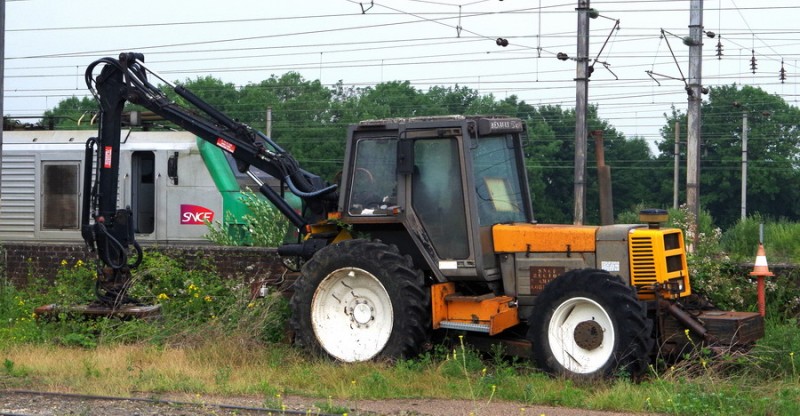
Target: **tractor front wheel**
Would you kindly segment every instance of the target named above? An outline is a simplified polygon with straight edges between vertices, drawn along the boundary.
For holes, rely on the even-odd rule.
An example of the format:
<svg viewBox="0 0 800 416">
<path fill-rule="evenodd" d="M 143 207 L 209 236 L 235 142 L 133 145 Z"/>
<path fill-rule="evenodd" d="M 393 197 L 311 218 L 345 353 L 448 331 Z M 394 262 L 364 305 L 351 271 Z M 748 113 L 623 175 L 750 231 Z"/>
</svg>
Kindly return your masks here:
<svg viewBox="0 0 800 416">
<path fill-rule="evenodd" d="M 533 345 L 533 355 L 538 366 L 548 372 L 576 379 L 602 377 L 624 374 L 637 377 L 648 368 L 650 351 L 653 347 L 652 322 L 647 316 L 644 306 L 638 299 L 634 290 L 604 270 L 582 269 L 569 271 L 548 284 L 536 300 L 530 320 L 529 338 Z"/>
</svg>

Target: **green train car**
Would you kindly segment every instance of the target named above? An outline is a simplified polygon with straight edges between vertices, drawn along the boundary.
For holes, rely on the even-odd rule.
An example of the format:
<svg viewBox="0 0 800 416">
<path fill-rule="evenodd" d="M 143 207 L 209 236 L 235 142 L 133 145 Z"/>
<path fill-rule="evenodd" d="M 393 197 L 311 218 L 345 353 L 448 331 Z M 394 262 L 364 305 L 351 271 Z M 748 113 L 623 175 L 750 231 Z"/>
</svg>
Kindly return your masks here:
<svg viewBox="0 0 800 416">
<path fill-rule="evenodd" d="M 233 159 L 220 149 L 185 131 L 145 131 L 131 130 L 122 132 L 123 140 L 120 151 L 119 206 L 129 206 L 135 214 L 136 239 L 142 243 L 172 244 L 177 243 L 209 243 L 205 236 L 208 232 L 207 222 L 220 222 L 235 229 L 242 224 L 242 216 L 249 212 L 242 200 L 243 192 L 259 188 L 252 179 L 237 171 Z M 34 131 L 7 131 L 3 133 L 2 178 L 0 209 L 0 241 L 82 242 L 80 221 L 86 140 L 98 133 L 93 130 L 38 130 Z M 277 180 L 259 170 L 256 175 L 264 182 L 278 185 Z M 293 206 L 299 206 L 299 201 L 291 201 Z"/>
</svg>

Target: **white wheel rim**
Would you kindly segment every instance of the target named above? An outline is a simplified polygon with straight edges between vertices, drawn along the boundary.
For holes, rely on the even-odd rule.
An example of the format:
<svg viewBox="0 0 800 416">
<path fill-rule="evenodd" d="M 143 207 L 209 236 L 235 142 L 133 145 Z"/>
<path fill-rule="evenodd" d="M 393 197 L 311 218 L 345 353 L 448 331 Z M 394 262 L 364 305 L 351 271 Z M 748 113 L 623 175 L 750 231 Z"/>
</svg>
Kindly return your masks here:
<svg viewBox="0 0 800 416">
<path fill-rule="evenodd" d="M 311 324 L 318 342 L 327 353 L 342 361 L 351 362 L 370 360 L 383 350 L 387 343 L 393 329 L 393 311 L 390 297 L 383 285 L 373 274 L 358 268 L 342 268 L 332 272 L 320 283 L 315 292 L 311 304 Z"/>
<path fill-rule="evenodd" d="M 548 337 L 549 345 L 554 357 L 562 367 L 571 372 L 579 374 L 589 374 L 603 367 L 609 360 L 613 353 L 615 341 L 615 333 L 612 320 L 604 308 L 596 302 L 588 298 L 576 297 L 568 300 L 559 305 L 554 312 L 548 326 Z M 576 340 L 576 329 L 578 325 L 585 322 L 602 330 L 600 344 L 588 349 L 582 348 Z"/>
</svg>

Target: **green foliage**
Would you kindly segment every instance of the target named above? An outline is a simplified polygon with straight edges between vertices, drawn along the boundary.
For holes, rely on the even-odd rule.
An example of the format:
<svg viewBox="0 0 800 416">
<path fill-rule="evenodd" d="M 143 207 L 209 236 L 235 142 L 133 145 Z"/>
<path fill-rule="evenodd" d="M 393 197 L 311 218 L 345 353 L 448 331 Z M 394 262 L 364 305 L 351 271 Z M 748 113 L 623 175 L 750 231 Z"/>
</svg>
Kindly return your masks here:
<svg viewBox="0 0 800 416">
<path fill-rule="evenodd" d="M 29 343 L 47 343 L 85 348 L 94 348 L 101 345 L 142 342 L 161 344 L 199 342 L 206 337 L 240 337 L 246 342 L 262 343 L 282 341 L 285 337 L 285 323 L 288 316 L 288 301 L 281 296 L 273 295 L 263 298 L 253 298 L 248 283 L 234 279 L 222 279 L 208 266 L 187 269 L 180 261 L 155 252 L 146 252 L 144 260 L 133 276 L 134 282 L 130 294 L 146 304 L 161 304 L 162 314 L 161 319 L 148 321 L 108 318 L 86 319 L 65 310 L 55 316 L 39 317 L 32 313 L 34 307 L 56 301 L 62 306 L 88 304 L 95 299 L 93 290 L 95 278 L 94 268 L 80 261 L 73 264 L 63 262 L 54 281 L 50 283 L 33 279 L 25 288 L 17 288 L 4 281 L 0 287 L 0 347 Z"/>
<path fill-rule="evenodd" d="M 730 388 L 722 390 L 710 389 L 708 387 L 698 383 L 691 383 L 680 389 L 679 388 L 671 402 L 671 407 L 665 410 L 683 415 L 719 415 L 736 414 L 742 410 L 751 406 L 748 405 L 754 401 L 754 397 L 736 388 Z"/>
<path fill-rule="evenodd" d="M 236 246 L 248 245 L 264 247 L 276 247 L 282 244 L 289 228 L 289 221 L 265 199 L 248 190 L 242 196 L 242 200 L 249 212 L 242 217 L 243 225 L 234 224 L 233 214 L 228 212 L 224 223 L 218 222 L 208 223 L 208 232 L 205 237 L 216 244 Z"/>
<path fill-rule="evenodd" d="M 48 128 L 71 129 L 97 129 L 97 126 L 91 124 L 91 120 L 98 110 L 98 103 L 92 98 L 88 97 L 78 98 L 74 96 L 63 100 L 52 110 L 48 110 L 43 114 L 42 125 Z"/>
<path fill-rule="evenodd" d="M 765 337 L 759 341 L 755 348 L 750 354 L 752 365 L 749 369 L 754 375 L 768 379 L 775 378 L 787 379 L 796 383 L 800 383 L 800 332 L 797 318 L 783 319 L 766 319 Z"/>
<path fill-rule="evenodd" d="M 29 372 L 26 368 L 21 368 L 15 364 L 11 359 L 5 358 L 3 364 L 3 374 L 12 377 L 22 378 L 27 376 Z"/>
<path fill-rule="evenodd" d="M 553 106 L 532 107 L 524 102 L 516 103 L 516 97 L 511 96 L 502 103 L 510 109 L 499 113 L 520 117 L 527 122 L 529 139 L 526 162 L 535 216 L 540 223 L 571 223 L 573 215 L 573 196 L 571 191 L 574 187 L 574 145 L 575 117 L 574 110 Z M 651 169 L 652 155 L 646 143 L 640 139 L 627 139 L 606 122 L 598 118 L 596 107 L 590 107 L 587 118 L 590 130 L 603 130 L 605 159 L 606 164 L 613 167 L 613 195 L 615 208 L 619 212 L 633 208 L 637 204 L 653 200 L 652 181 L 642 180 L 641 170 Z M 599 195 L 595 159 L 595 146 L 589 145 L 587 150 L 586 195 L 586 224 L 599 223 Z"/>
<path fill-rule="evenodd" d="M 463 336 L 459 336 L 459 344 L 454 347 L 451 352 L 449 352 L 440 366 L 440 370 L 444 375 L 454 377 L 461 375 L 466 376 L 473 374 L 479 373 L 484 367 L 479 351 L 469 348 L 464 343 Z"/>
<path fill-rule="evenodd" d="M 800 207 L 795 203 L 800 197 L 800 176 L 796 167 L 800 137 L 800 132 L 795 127 L 800 114 L 798 108 L 791 106 L 780 97 L 751 86 L 713 86 L 706 101 L 702 105 L 702 171 L 700 179 L 700 204 L 711 213 L 719 225 L 727 227 L 740 218 L 742 125 L 743 112 L 748 114 L 748 157 L 747 208 L 749 212 L 775 218 L 786 217 L 796 221 L 800 215 Z M 659 143 L 661 166 L 667 170 L 673 159 L 675 137 L 674 126 L 676 120 L 686 127 L 686 116 L 674 110 L 661 132 L 665 140 Z M 667 200 L 667 195 L 672 195 L 672 180 L 665 174 L 661 187 L 662 200 Z M 685 132 L 680 142 L 686 143 Z M 685 160 L 685 153 L 680 157 Z"/>
<path fill-rule="evenodd" d="M 769 262 L 774 263 L 781 263 L 800 264 L 800 223 L 790 222 L 784 219 L 778 220 L 771 220 L 760 215 L 755 214 L 737 222 L 723 233 L 721 242 L 724 249 L 734 260 L 744 262 L 754 262 L 759 242 L 761 224 L 763 224 L 763 239 Z"/>
<path fill-rule="evenodd" d="M 327 401 L 323 402 L 315 403 L 315 406 L 320 409 L 320 411 L 326 414 L 339 415 L 345 415 L 349 414 L 350 408 L 338 405 L 333 402 L 332 397 L 329 396 Z"/>
<path fill-rule="evenodd" d="M 183 86 L 231 117 L 258 129 L 265 127 L 267 108 L 272 108 L 272 138 L 295 157 L 303 168 L 332 182 L 342 169 L 346 125 L 366 119 L 454 114 L 496 114 L 520 117 L 528 123 L 530 139 L 528 169 L 535 210 L 539 222 L 568 223 L 572 220 L 572 191 L 574 169 L 575 111 L 555 106 L 535 107 L 513 95 L 500 99 L 491 95 L 483 95 L 468 86 L 434 86 L 423 92 L 407 81 L 390 81 L 367 87 L 345 86 L 341 81 L 328 88 L 316 80 L 307 80 L 297 73 L 290 72 L 279 76 L 273 75 L 262 82 L 239 86 L 209 76 L 184 80 Z M 748 210 L 767 217 L 797 220 L 800 216 L 800 177 L 796 164 L 800 147 L 800 131 L 794 127 L 800 111 L 779 97 L 753 87 L 732 85 L 713 87 L 708 100 L 703 102 L 701 205 L 713 215 L 718 224 L 726 227 L 738 220 L 740 208 L 742 113 L 749 114 L 748 179 Z M 672 201 L 675 121 L 685 126 L 686 115 L 674 109 L 667 118 L 658 147 L 660 153 L 654 157 L 647 142 L 640 138 L 627 138 L 598 116 L 596 107 L 590 106 L 587 116 L 588 131 L 601 130 L 604 135 L 606 165 L 612 166 L 614 206 L 617 212 L 628 210 L 638 203 L 662 207 Z M 76 128 L 78 118 L 96 112 L 97 106 L 93 99 L 70 97 L 43 115 L 43 123 L 59 128 Z M 586 223 L 597 223 L 599 219 L 598 189 L 593 146 L 591 140 L 587 149 L 586 196 Z M 185 105 L 183 100 L 168 88 L 164 91 L 170 98 Z M 685 183 L 679 183 L 681 198 L 685 200 Z M 681 142 L 686 143 L 686 131 L 683 127 Z M 83 121 L 80 127 L 96 128 Z M 681 166 L 681 176 L 685 178 L 685 166 Z"/>
<path fill-rule="evenodd" d="M 216 317 L 227 307 L 227 302 L 232 294 L 233 282 L 218 278 L 212 269 L 198 269 L 188 270 L 177 260 L 159 253 L 151 252 L 145 258 L 136 276 L 138 281 L 131 292 L 135 297 L 152 302 L 157 302 L 161 304 L 165 314 L 182 322 L 192 325 L 200 324 Z"/>
<path fill-rule="evenodd" d="M 6 324 L 0 326 L 0 345 L 30 342 L 40 342 L 50 339 L 57 343 L 73 345 L 77 337 L 66 339 L 62 336 L 73 332 L 85 338 L 85 344 L 90 344 L 90 330 L 84 325 L 66 320 L 67 316 L 62 313 L 55 322 L 39 321 L 33 310 L 37 306 L 54 303 L 61 305 L 81 303 L 87 303 L 94 298 L 93 290 L 95 275 L 93 269 L 80 260 L 71 265 L 66 260 L 61 263 L 55 279 L 51 284 L 44 280 L 31 277 L 27 286 L 22 290 L 6 281 L 0 284 L 0 320 Z"/>
</svg>

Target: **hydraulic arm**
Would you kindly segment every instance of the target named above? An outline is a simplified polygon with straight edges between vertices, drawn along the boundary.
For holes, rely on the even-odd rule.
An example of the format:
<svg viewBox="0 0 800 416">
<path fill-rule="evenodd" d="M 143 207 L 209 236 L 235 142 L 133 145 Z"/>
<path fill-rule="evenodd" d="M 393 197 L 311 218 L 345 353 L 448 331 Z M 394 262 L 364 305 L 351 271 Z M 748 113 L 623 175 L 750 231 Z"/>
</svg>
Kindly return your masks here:
<svg viewBox="0 0 800 416">
<path fill-rule="evenodd" d="M 101 263 L 98 272 L 98 300 L 108 306 L 137 302 L 125 295 L 130 278 L 130 270 L 141 263 L 142 252 L 134 237 L 133 217 L 129 208 L 118 209 L 117 204 L 122 112 L 126 101 L 142 106 L 231 154 L 236 161 L 238 170 L 249 175 L 260 186 L 259 191 L 295 226 L 303 232 L 307 225 L 325 218 L 328 212 L 335 210 L 338 199 L 337 186 L 326 184 L 320 177 L 302 169 L 294 158 L 264 134 L 227 116 L 180 85 L 174 85 L 145 66 L 143 53 L 121 53 L 118 59 L 107 57 L 91 63 L 85 73 L 87 86 L 98 101 L 100 109 L 98 138 L 87 141 L 82 219 L 82 235 L 90 249 L 96 249 Z M 193 106 L 186 108 L 169 99 L 163 91 L 148 80 L 148 75 L 153 75 Z M 281 180 L 281 193 L 275 191 L 250 172 L 251 165 Z M 280 196 L 284 187 L 302 199 L 304 208 L 300 215 Z M 101 67 L 99 74 L 95 76 L 96 67 Z M 92 181 L 92 165 L 94 165 L 94 181 Z M 131 261 L 131 251 L 135 256 Z"/>
</svg>

